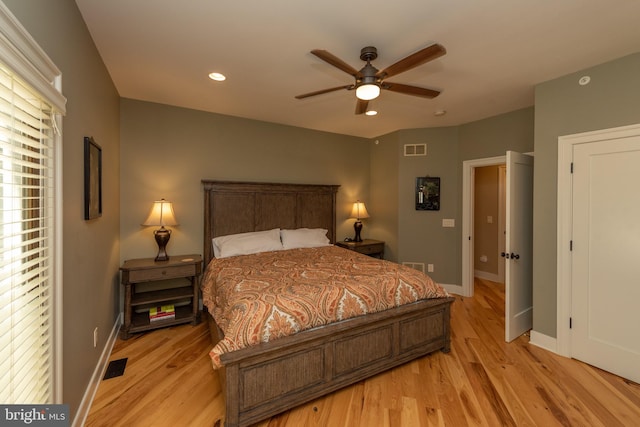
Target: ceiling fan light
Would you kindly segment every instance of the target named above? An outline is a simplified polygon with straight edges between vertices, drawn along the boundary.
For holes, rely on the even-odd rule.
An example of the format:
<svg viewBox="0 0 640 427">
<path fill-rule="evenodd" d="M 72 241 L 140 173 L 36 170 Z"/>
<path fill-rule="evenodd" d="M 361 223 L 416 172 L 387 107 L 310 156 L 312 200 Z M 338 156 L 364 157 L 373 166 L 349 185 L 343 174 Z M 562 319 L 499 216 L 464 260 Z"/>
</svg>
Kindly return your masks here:
<svg viewBox="0 0 640 427">
<path fill-rule="evenodd" d="M 374 99 L 378 97 L 380 93 L 380 87 L 375 84 L 363 84 L 356 89 L 356 95 L 358 99 L 365 100 L 370 100 Z"/>
</svg>

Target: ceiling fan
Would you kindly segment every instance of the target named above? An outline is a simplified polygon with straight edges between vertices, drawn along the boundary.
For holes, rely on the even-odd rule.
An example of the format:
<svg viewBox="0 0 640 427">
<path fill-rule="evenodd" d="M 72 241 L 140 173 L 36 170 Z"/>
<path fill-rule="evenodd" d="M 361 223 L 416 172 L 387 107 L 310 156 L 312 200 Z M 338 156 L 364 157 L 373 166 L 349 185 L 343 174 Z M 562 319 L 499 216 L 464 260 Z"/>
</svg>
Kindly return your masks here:
<svg viewBox="0 0 640 427">
<path fill-rule="evenodd" d="M 440 91 L 409 85 L 389 82 L 385 79 L 409 70 L 446 54 L 445 47 L 435 43 L 400 60 L 388 67 L 380 71 L 370 64 L 378 56 L 376 47 L 371 46 L 361 49 L 360 59 L 367 62 L 361 70 L 357 70 L 337 57 L 325 50 L 315 49 L 311 53 L 331 65 L 355 77 L 355 83 L 312 92 L 296 96 L 297 100 L 343 89 L 356 91 L 357 102 L 355 114 L 364 114 L 367 110 L 369 101 L 376 98 L 382 89 L 404 94 L 428 98 L 433 98 L 439 95 Z"/>
</svg>

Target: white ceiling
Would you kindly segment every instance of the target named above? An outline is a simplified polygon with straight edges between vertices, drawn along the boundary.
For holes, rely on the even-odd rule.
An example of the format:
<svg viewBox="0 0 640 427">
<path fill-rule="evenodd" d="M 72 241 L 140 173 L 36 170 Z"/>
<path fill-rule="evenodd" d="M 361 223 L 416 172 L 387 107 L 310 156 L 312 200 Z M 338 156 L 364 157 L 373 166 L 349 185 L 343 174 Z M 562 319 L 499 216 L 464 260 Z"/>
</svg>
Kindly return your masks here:
<svg viewBox="0 0 640 427">
<path fill-rule="evenodd" d="M 397 0 L 393 2 L 377 0 L 184 0 L 75 0 L 121 97 L 125 97 L 300 127 L 371 138 L 400 129 L 457 125 L 533 105 L 535 84 L 640 51 L 640 0 Z M 384 91 L 372 104 L 379 113 L 375 118 L 355 114 L 355 91 L 342 90 L 301 100 L 294 99 L 295 95 L 353 83 L 353 78 L 309 53 L 313 49 L 326 49 L 358 70 L 365 64 L 359 58 L 361 47 L 376 46 L 380 55 L 373 63 L 379 70 L 437 41 L 447 49 L 447 55 L 389 79 L 390 81 L 441 90 L 442 94 L 433 100 Z M 223 72 L 228 78 L 221 84 L 206 77 L 213 71 Z M 436 118 L 432 112 L 443 108 L 448 114 Z"/>
</svg>

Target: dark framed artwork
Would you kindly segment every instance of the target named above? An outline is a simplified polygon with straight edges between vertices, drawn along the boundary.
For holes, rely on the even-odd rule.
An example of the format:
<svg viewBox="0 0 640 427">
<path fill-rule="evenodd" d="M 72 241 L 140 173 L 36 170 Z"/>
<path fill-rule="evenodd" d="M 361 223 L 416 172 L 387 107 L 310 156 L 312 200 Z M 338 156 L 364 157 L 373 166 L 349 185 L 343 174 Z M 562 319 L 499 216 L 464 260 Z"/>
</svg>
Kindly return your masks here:
<svg viewBox="0 0 640 427">
<path fill-rule="evenodd" d="M 84 216 L 85 220 L 95 219 L 102 215 L 102 148 L 94 141 L 92 137 L 84 137 Z"/>
<path fill-rule="evenodd" d="M 416 177 L 415 199 L 416 198 L 415 202 L 416 210 L 431 210 L 435 211 L 440 210 L 440 177 Z"/>
</svg>

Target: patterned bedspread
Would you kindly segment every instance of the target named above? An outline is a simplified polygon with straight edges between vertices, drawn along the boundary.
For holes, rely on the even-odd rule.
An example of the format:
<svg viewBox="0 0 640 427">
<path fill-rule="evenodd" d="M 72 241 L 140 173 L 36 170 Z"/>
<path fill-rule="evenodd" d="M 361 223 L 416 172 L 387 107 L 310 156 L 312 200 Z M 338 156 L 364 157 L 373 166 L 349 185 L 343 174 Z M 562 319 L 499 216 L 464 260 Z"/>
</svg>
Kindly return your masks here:
<svg viewBox="0 0 640 427">
<path fill-rule="evenodd" d="M 246 255 L 212 260 L 205 273 L 202 283 L 203 302 L 225 335 L 210 353 L 214 368 L 221 367 L 220 355 L 259 343 L 266 342 L 304 330 L 373 312 L 377 312 L 422 299 L 447 297 L 446 291 L 421 272 L 392 262 L 371 258 L 349 250 L 333 246 L 314 248 L 295 249 Z"/>
</svg>

